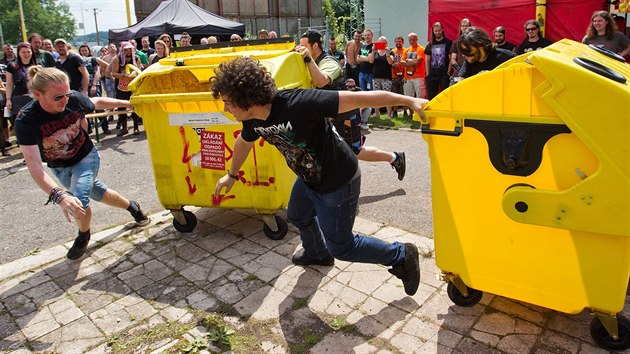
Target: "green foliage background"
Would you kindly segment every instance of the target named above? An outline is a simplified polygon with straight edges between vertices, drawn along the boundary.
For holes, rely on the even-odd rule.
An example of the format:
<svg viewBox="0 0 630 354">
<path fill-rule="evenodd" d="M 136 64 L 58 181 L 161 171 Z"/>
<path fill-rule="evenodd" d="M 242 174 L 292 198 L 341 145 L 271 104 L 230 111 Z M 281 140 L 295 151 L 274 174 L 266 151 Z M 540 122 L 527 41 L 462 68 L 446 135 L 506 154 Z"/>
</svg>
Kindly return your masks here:
<svg viewBox="0 0 630 354">
<path fill-rule="evenodd" d="M 54 39 L 59 38 L 71 39 L 74 38 L 76 25 L 75 20 L 70 11 L 69 4 L 55 0 L 22 0 L 25 25 L 27 34 L 34 32 L 41 34 L 45 38 L 49 38 L 54 41 Z M 8 43 L 15 44 L 23 41 L 18 4 L 17 0 L 0 0 L 0 20 L 4 37 L 4 43 Z"/>
</svg>

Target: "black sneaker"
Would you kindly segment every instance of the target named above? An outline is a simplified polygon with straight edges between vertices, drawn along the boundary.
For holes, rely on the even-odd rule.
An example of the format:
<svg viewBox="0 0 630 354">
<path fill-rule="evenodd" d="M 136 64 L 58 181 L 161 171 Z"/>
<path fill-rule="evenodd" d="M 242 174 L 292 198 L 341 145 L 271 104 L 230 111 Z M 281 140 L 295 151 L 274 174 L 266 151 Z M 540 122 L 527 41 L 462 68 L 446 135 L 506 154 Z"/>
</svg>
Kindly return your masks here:
<svg viewBox="0 0 630 354">
<path fill-rule="evenodd" d="M 396 160 L 392 163 L 391 162 L 392 168 L 394 168 L 398 175 L 398 179 L 401 181 L 403 180 L 405 175 L 406 169 L 405 153 L 403 152 L 393 152 L 396 156 Z"/>
<path fill-rule="evenodd" d="M 71 247 L 67 253 L 66 257 L 70 260 L 76 260 L 82 257 L 86 250 L 90 240 L 90 236 L 84 237 L 79 236 L 75 240 L 72 247 Z"/>
<path fill-rule="evenodd" d="M 6 149 L 2 149 L 1 152 L 2 156 L 10 156 L 10 154 Z"/>
<path fill-rule="evenodd" d="M 130 213 L 134 218 L 136 222 L 137 226 L 145 226 L 150 223 L 150 219 L 142 212 L 140 205 L 137 201 L 130 201 L 130 206 L 133 206 L 132 210 L 136 210 L 134 211 L 130 211 Z"/>
<path fill-rule="evenodd" d="M 328 255 L 324 258 L 320 260 L 314 259 L 307 256 L 304 251 L 299 253 L 292 256 L 292 262 L 297 265 L 306 266 L 311 265 L 330 266 L 334 266 L 334 258 L 330 255 Z"/>
<path fill-rule="evenodd" d="M 388 270 L 393 275 L 402 280 L 406 294 L 411 296 L 415 294 L 418 288 L 420 280 L 420 274 L 418 252 L 417 247 L 411 243 L 405 243 L 405 257 L 404 261 Z"/>
</svg>

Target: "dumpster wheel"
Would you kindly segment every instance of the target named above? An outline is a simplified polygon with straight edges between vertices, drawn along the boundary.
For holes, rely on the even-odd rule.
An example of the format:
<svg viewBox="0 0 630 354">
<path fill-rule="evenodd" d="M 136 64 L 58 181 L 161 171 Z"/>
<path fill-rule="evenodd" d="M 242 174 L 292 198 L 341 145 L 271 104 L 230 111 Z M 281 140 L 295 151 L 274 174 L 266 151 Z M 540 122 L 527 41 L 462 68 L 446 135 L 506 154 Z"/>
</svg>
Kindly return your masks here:
<svg viewBox="0 0 630 354">
<path fill-rule="evenodd" d="M 600 347 L 611 350 L 624 350 L 630 348 L 630 320 L 623 316 L 617 314 L 618 338 L 614 339 L 602 323 L 598 317 L 593 318 L 590 324 L 590 332 L 593 339 Z"/>
<path fill-rule="evenodd" d="M 181 224 L 175 217 L 173 220 L 173 225 L 176 230 L 182 233 L 188 233 L 192 232 L 195 228 L 197 224 L 197 218 L 192 212 L 184 210 L 180 210 L 185 218 L 186 222 L 185 224 Z"/>
<path fill-rule="evenodd" d="M 459 306 L 466 307 L 471 307 L 478 303 L 482 298 L 483 292 L 478 290 L 467 287 L 466 288 L 468 292 L 468 296 L 464 296 L 451 281 L 447 285 L 447 294 L 450 300 L 454 303 Z"/>
<path fill-rule="evenodd" d="M 286 235 L 288 231 L 288 226 L 287 222 L 278 216 L 276 215 L 272 215 L 275 219 L 275 223 L 277 227 L 277 231 L 273 231 L 271 227 L 266 223 L 264 225 L 263 230 L 266 236 L 270 239 L 275 240 L 279 240 L 283 239 Z"/>
</svg>

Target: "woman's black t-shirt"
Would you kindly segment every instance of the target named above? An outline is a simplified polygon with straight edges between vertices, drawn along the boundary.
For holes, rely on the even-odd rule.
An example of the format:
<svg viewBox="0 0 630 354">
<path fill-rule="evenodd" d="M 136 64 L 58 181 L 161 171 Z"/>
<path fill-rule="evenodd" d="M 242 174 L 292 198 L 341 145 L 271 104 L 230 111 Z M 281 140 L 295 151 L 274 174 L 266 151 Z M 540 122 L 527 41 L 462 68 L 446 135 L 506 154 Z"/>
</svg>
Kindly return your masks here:
<svg viewBox="0 0 630 354">
<path fill-rule="evenodd" d="M 73 90 L 63 113 L 53 114 L 46 112 L 41 106 L 37 100 L 33 100 L 18 113 L 16 121 L 16 135 L 19 144 L 24 146 L 33 145 L 38 145 L 42 159 L 47 162 L 49 167 L 69 167 L 75 165 L 92 150 L 93 144 L 86 131 L 82 128 L 81 123 L 87 113 L 94 112 L 95 106 L 88 97 Z"/>
<path fill-rule="evenodd" d="M 279 91 L 273 101 L 269 117 L 265 120 L 254 119 L 243 121 L 242 138 L 246 141 L 252 142 L 262 137 L 269 143 L 275 146 L 284 156 L 288 165 L 304 182 L 307 186 L 316 191 L 324 193 L 333 191 L 339 188 L 349 181 L 355 174 L 358 168 L 358 160 L 350 148 L 338 134 L 326 117 L 337 117 L 339 102 L 339 95 L 337 91 L 296 89 L 292 90 Z"/>
<path fill-rule="evenodd" d="M 391 79 L 391 65 L 387 60 L 387 55 L 392 55 L 394 53 L 388 52 L 384 55 L 380 55 L 378 51 L 374 52 L 373 74 L 373 78 L 384 79 Z"/>
</svg>

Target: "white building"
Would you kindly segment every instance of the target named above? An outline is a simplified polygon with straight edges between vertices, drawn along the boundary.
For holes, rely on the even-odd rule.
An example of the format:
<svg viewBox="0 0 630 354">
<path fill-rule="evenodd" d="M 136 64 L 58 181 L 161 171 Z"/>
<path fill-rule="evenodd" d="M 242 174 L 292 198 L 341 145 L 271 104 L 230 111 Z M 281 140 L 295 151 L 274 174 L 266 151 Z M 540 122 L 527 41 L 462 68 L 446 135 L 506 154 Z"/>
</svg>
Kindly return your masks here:
<svg viewBox="0 0 630 354">
<path fill-rule="evenodd" d="M 418 34 L 419 44 L 425 46 L 428 42 L 428 4 L 429 0 L 364 0 L 364 10 L 365 28 L 371 28 L 374 32 L 374 42 L 381 36 L 386 36 L 390 48 L 394 48 L 394 39 L 398 36 L 405 38 L 405 47 L 409 46 L 407 37 L 410 32 L 414 32 Z"/>
</svg>

